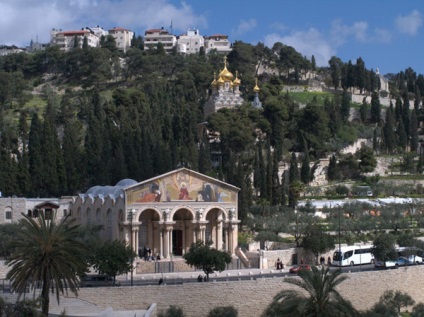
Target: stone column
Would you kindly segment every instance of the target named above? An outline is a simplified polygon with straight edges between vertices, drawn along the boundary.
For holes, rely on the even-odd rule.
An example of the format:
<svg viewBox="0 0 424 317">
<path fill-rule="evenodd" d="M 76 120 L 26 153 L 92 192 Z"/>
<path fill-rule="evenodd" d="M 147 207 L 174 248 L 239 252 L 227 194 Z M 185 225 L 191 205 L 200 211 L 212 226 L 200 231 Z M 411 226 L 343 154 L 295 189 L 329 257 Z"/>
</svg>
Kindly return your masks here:
<svg viewBox="0 0 424 317">
<path fill-rule="evenodd" d="M 138 226 L 134 228 L 134 248 L 137 255 L 138 255 L 139 245 L 139 228 Z"/>
<path fill-rule="evenodd" d="M 160 257 L 163 258 L 164 256 L 164 251 L 163 253 L 164 247 L 164 229 L 160 228 L 159 230 L 161 231 L 159 232 L 160 238 L 160 242 L 159 249 Z"/>
<path fill-rule="evenodd" d="M 217 244 L 217 249 L 220 250 L 222 249 L 222 223 L 219 219 L 216 227 L 217 233 L 217 240 L 216 238 Z"/>
<path fill-rule="evenodd" d="M 165 239 L 164 252 L 165 252 L 164 257 L 167 258 L 169 257 L 169 231 L 166 227 L 164 230 L 165 230 L 165 237 L 164 241 Z"/>
<path fill-rule="evenodd" d="M 173 236 L 172 234 L 173 230 L 171 227 L 169 230 L 169 246 L 170 254 L 173 254 Z"/>
</svg>

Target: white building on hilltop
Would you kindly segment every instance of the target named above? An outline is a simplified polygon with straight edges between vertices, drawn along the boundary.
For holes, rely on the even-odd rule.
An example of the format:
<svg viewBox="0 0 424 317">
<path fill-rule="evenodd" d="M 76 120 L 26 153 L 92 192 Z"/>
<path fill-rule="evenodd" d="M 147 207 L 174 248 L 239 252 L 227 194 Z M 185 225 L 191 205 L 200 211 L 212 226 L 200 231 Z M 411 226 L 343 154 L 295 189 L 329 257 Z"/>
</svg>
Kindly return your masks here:
<svg viewBox="0 0 424 317">
<path fill-rule="evenodd" d="M 63 31 L 60 29 L 52 29 L 51 33 L 51 37 L 50 44 L 59 46 L 60 50 L 67 52 L 71 50 L 76 47 L 82 48 L 83 43 L 85 38 L 87 38 L 87 42 L 89 47 L 99 47 L 100 38 L 95 35 L 94 33 L 87 29 L 67 31 Z"/>
<path fill-rule="evenodd" d="M 177 52 L 179 53 L 186 54 L 190 54 L 199 53 L 201 47 L 204 47 L 204 37 L 200 35 L 200 33 L 198 29 L 192 29 L 194 30 L 189 29 L 185 34 L 180 35 L 177 41 Z"/>
<path fill-rule="evenodd" d="M 130 49 L 131 43 L 131 41 L 135 33 L 127 29 L 119 27 L 113 27 L 115 28 L 108 30 L 108 34 L 114 37 L 116 43 L 116 47 L 120 50 L 126 52 L 129 47 Z"/>
<path fill-rule="evenodd" d="M 162 28 L 160 29 L 150 29 L 146 31 L 145 30 L 144 45 L 144 49 L 147 50 L 151 49 L 155 49 L 159 43 L 163 43 L 162 44 L 166 52 L 168 53 L 172 52 L 173 48 L 176 46 L 177 42 L 176 36 L 171 34 L 166 30 Z"/>
<path fill-rule="evenodd" d="M 218 53 L 227 54 L 232 51 L 231 44 L 228 40 L 228 36 L 227 35 L 219 34 L 209 36 L 205 36 L 205 49 L 206 53 L 208 53 L 212 50 L 216 50 Z"/>
</svg>

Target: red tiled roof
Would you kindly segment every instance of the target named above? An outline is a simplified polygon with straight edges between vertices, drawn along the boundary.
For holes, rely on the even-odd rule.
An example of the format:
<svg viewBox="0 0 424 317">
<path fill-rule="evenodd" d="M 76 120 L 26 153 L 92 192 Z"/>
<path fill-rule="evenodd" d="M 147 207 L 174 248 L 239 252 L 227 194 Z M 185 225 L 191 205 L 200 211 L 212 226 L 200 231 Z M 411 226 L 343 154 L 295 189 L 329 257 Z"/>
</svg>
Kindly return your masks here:
<svg viewBox="0 0 424 317">
<path fill-rule="evenodd" d="M 228 38 L 228 36 L 223 34 L 212 34 L 214 35 L 206 36 L 204 37 L 209 38 L 218 38 L 216 37 L 221 38 Z"/>
<path fill-rule="evenodd" d="M 110 30 L 108 31 L 115 30 L 121 30 L 128 31 L 130 30 L 120 27 L 115 27 Z"/>
<path fill-rule="evenodd" d="M 87 30 L 79 30 L 77 31 L 67 31 L 59 32 L 59 34 L 68 35 L 82 35 L 86 33 L 91 33 Z"/>
<path fill-rule="evenodd" d="M 145 34 L 158 33 L 158 32 L 161 33 L 169 34 L 169 32 L 164 29 L 148 29 L 150 30 L 146 30 L 145 33 Z"/>
</svg>

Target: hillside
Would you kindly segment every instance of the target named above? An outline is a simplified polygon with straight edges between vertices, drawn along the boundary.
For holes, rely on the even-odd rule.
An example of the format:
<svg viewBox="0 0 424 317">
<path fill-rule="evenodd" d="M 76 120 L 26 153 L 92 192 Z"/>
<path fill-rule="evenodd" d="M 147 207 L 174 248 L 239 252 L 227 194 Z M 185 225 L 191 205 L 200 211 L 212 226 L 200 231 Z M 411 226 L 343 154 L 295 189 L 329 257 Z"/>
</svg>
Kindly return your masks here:
<svg viewBox="0 0 424 317">
<path fill-rule="evenodd" d="M 366 69 L 364 63 L 357 63 L 355 70 L 346 70 L 348 63 L 330 63 L 330 68 L 317 68 L 313 63 L 292 50 L 290 55 L 284 54 L 287 49 L 283 44 L 275 45 L 272 49 L 236 42 L 227 60 L 228 70 L 240 80 L 239 89 L 245 103 L 241 106 L 225 108 L 205 118 L 204 107 L 211 94 L 211 83 L 225 66 L 223 56 L 216 53 L 183 56 L 175 54 L 168 55 L 159 49 L 146 52 L 134 48 L 123 54 L 110 47 L 77 49 L 65 54 L 55 47 L 33 54 L 14 54 L 0 57 L 1 148 L 0 189 L 4 195 L 31 196 L 55 196 L 76 194 L 94 185 L 113 185 L 123 178 L 143 180 L 183 165 L 226 181 L 241 188 L 240 204 L 245 210 L 259 198 L 273 204 L 293 203 L 291 187 L 300 180 L 304 191 L 314 179 L 310 177 L 318 167 L 319 160 L 328 160 L 328 168 L 320 168 L 321 176 L 332 182 L 369 183 L 379 155 L 394 155 L 399 173 L 418 174 L 422 171 L 422 155 L 418 155 L 424 86 L 423 76 L 408 70 L 399 73 L 389 85 L 392 104 L 382 105 L 380 98 L 386 98 L 387 91 L 381 89 L 380 75 Z M 362 148 L 355 154 L 342 154 L 342 149 L 359 138 L 367 138 L 371 147 Z M 262 104 L 262 109 L 252 108 L 251 103 L 257 91 Z M 294 170 L 283 166 L 299 166 L 299 177 L 291 176 Z M 352 102 L 352 95 L 361 96 L 361 102 Z M 254 90 L 256 74 L 260 90 Z M 212 131 L 219 132 L 218 139 L 212 135 Z"/>
</svg>

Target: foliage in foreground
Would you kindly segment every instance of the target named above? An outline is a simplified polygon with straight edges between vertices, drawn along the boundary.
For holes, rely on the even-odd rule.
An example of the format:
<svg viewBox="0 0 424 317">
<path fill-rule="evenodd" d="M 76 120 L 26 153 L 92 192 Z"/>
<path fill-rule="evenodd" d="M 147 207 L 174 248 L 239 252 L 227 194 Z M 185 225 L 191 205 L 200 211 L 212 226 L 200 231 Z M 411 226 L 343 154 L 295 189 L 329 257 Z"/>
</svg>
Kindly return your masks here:
<svg viewBox="0 0 424 317">
<path fill-rule="evenodd" d="M 68 289 L 76 295 L 79 287 L 79 275 L 86 271 L 87 267 L 85 259 L 86 246 L 76 239 L 76 235 L 78 228 L 69 217 L 65 217 L 57 224 L 54 220 L 56 215 L 50 218 L 41 212 L 36 219 L 31 218 L 23 214 L 23 219 L 19 222 L 21 229 L 16 232 L 16 238 L 12 244 L 14 251 L 9 258 L 7 264 L 12 267 L 7 274 L 6 278 L 11 280 L 12 288 L 21 296 L 26 290 L 28 286 L 34 288 L 41 283 L 41 306 L 43 316 L 48 316 L 49 308 L 49 291 L 55 292 L 58 303 L 60 294 L 68 293 Z"/>
<path fill-rule="evenodd" d="M 91 260 L 95 269 L 110 276 L 114 278 L 114 283 L 115 285 L 116 275 L 119 275 L 127 273 L 131 271 L 132 267 L 131 259 L 135 259 L 136 255 L 130 247 L 125 242 L 118 240 L 108 241 L 104 242 L 96 249 L 92 259 Z"/>
<path fill-rule="evenodd" d="M 238 317 L 238 312 L 236 308 L 232 306 L 219 306 L 221 307 L 216 307 L 209 311 L 208 316 L 209 317 Z"/>
<path fill-rule="evenodd" d="M 158 314 L 158 317 L 184 317 L 183 309 L 182 308 L 177 306 L 171 305 L 165 312 L 161 313 Z"/>
<path fill-rule="evenodd" d="M 350 317 L 359 316 L 359 314 L 354 308 L 349 301 L 343 298 L 337 290 L 336 287 L 348 278 L 347 276 L 341 276 L 341 271 L 335 271 L 330 273 L 329 268 L 322 268 L 321 270 L 314 266 L 311 271 L 299 271 L 300 278 L 286 278 L 285 282 L 299 288 L 299 290 L 293 289 L 285 289 L 278 293 L 261 317 L 302 317 L 310 316 L 343 317 Z"/>
</svg>

